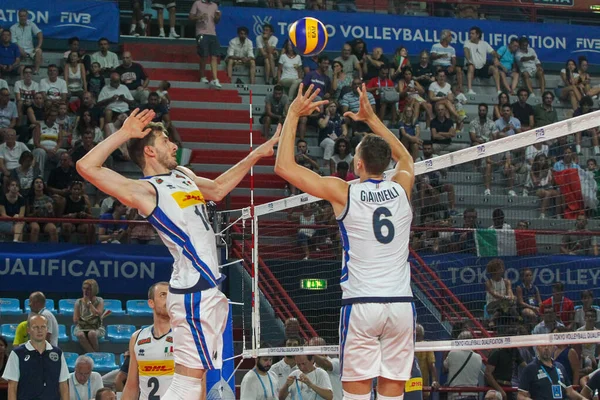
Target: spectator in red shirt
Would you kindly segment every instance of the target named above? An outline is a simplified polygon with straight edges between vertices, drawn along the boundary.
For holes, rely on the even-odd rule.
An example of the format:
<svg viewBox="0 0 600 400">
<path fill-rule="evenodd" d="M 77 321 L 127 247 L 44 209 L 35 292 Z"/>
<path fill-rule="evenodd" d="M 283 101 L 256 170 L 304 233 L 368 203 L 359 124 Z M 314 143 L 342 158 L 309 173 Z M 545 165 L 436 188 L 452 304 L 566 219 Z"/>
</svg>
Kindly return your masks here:
<svg viewBox="0 0 600 400">
<path fill-rule="evenodd" d="M 372 93 L 376 101 L 376 106 L 379 118 L 383 121 L 385 116 L 389 109 L 392 114 L 392 122 L 395 123 L 395 114 L 393 105 L 397 103 L 383 100 L 382 91 L 385 90 L 395 90 L 395 86 L 393 82 L 389 77 L 389 65 L 383 64 L 379 70 L 379 75 L 369 80 L 367 84 L 367 91 Z"/>
<path fill-rule="evenodd" d="M 337 167 L 337 171 L 334 175 L 345 181 L 351 181 L 357 178 L 351 171 L 350 173 L 350 167 L 348 163 L 344 161 L 342 161 L 337 164 L 336 169 Z"/>
<path fill-rule="evenodd" d="M 541 303 L 540 312 L 543 315 L 545 307 L 553 307 L 554 310 L 559 320 L 569 329 L 571 329 L 574 321 L 574 302 L 565 296 L 564 295 L 564 284 L 561 282 L 556 282 L 552 288 L 552 296 Z"/>
</svg>

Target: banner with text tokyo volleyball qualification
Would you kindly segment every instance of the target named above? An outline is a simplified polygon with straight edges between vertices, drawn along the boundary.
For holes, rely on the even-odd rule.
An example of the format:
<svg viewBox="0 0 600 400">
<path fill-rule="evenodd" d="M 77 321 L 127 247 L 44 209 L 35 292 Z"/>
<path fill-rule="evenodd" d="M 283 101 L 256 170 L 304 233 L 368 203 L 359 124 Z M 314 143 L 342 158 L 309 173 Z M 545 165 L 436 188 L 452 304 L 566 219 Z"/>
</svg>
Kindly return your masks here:
<svg viewBox="0 0 600 400">
<path fill-rule="evenodd" d="M 1 0 L 0 5 L 0 27 L 8 28 L 18 22 L 18 10 L 24 8 L 28 10 L 29 18 L 43 31 L 44 37 L 58 39 L 66 39 L 76 36 L 83 40 L 95 41 L 102 37 L 106 37 L 110 42 L 119 43 L 119 9 L 117 1 L 109 0 L 57 0 L 53 1 L 31 0 Z"/>
<path fill-rule="evenodd" d="M 34 243 L 0 243 L 0 292 L 30 291 L 34 288 L 46 292 L 80 292 L 82 282 L 86 279 L 95 279 L 104 294 L 145 294 L 151 285 L 159 281 L 169 281 L 172 269 L 173 259 L 165 246 L 151 245 L 134 245 L 102 244 L 87 246 L 68 244 Z"/>
<path fill-rule="evenodd" d="M 224 45 L 234 38 L 238 27 L 245 26 L 250 30 L 250 38 L 255 42 L 256 37 L 262 33 L 262 25 L 266 23 L 273 25 L 280 47 L 287 38 L 288 25 L 300 18 L 310 16 L 317 18 L 327 26 L 329 39 L 325 52 L 340 52 L 343 43 L 358 38 L 365 40 L 369 49 L 378 46 L 382 47 L 385 55 L 390 57 L 399 46 L 405 46 L 411 56 L 415 56 L 423 50 L 430 50 L 432 45 L 439 41 L 441 29 L 451 29 L 454 39 L 453 44 L 459 57 L 463 57 L 463 43 L 468 40 L 468 31 L 473 26 L 478 26 L 484 31 L 484 38 L 495 50 L 508 42 L 513 37 L 526 36 L 542 61 L 564 63 L 567 59 L 585 55 L 591 63 L 600 63 L 600 27 L 539 23 L 498 22 L 497 21 L 404 16 L 362 13 L 345 13 L 322 11 L 301 11 L 238 7 L 221 7 L 222 18 L 217 27 L 217 32 L 220 42 Z"/>
</svg>

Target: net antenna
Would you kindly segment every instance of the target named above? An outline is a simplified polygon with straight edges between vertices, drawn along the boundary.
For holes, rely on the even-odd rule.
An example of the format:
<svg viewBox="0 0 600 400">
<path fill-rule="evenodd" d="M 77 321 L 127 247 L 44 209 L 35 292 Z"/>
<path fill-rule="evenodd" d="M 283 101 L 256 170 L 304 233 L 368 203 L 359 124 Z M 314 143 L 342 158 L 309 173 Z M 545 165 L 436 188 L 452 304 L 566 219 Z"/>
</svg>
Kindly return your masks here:
<svg viewBox="0 0 600 400">
<path fill-rule="evenodd" d="M 251 275 L 252 293 L 252 312 L 251 316 L 252 324 L 252 346 L 253 354 L 260 346 L 260 305 L 258 281 L 258 234 L 257 230 L 258 226 L 258 218 L 255 213 L 254 202 L 254 167 L 250 167 L 250 204 L 251 230 L 252 249 L 251 253 L 252 271 Z M 249 92 L 249 134 L 250 154 L 253 150 L 253 94 L 251 89 Z"/>
</svg>

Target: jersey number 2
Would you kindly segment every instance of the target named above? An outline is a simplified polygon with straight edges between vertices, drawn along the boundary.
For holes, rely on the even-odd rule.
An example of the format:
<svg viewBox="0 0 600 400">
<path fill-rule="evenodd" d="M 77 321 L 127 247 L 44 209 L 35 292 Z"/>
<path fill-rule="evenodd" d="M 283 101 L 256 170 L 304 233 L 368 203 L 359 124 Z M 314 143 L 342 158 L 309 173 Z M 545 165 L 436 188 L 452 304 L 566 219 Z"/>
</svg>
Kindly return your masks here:
<svg viewBox="0 0 600 400">
<path fill-rule="evenodd" d="M 152 389 L 148 395 L 148 400 L 160 400 L 160 396 L 155 394 L 158 392 L 159 388 L 159 380 L 155 377 L 153 377 L 148 380 L 148 387 Z"/>
<path fill-rule="evenodd" d="M 395 233 L 395 229 L 393 223 L 388 218 L 393 215 L 387 207 L 380 207 L 375 210 L 373 217 L 373 228 L 375 237 L 377 241 L 383 244 L 388 244 L 393 240 Z M 384 227 L 387 228 L 387 232 L 385 235 L 383 229 Z"/>
<path fill-rule="evenodd" d="M 204 226 L 207 231 L 210 229 L 209 221 L 205 206 L 206 205 L 202 205 L 201 204 L 200 209 L 196 205 L 194 208 L 195 214 L 199 216 Z"/>
</svg>

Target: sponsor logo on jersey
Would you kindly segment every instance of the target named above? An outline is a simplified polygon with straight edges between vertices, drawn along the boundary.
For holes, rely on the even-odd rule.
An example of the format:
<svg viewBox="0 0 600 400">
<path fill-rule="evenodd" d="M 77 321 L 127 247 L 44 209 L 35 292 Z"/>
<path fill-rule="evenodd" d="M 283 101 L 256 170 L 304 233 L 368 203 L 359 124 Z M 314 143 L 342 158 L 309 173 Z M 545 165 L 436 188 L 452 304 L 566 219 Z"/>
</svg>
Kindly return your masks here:
<svg viewBox="0 0 600 400">
<path fill-rule="evenodd" d="M 174 360 L 164 360 L 146 361 L 142 361 L 138 360 L 138 370 L 140 376 L 153 376 L 174 375 Z"/>
<path fill-rule="evenodd" d="M 184 192 L 180 191 L 172 193 L 172 196 L 176 202 L 181 208 L 185 208 L 199 204 L 205 204 L 205 200 L 201 192 L 196 190 L 189 192 Z"/>
<path fill-rule="evenodd" d="M 151 343 L 151 339 L 149 336 L 148 338 L 142 339 L 137 342 L 137 344 L 138 346 Z"/>
<path fill-rule="evenodd" d="M 157 184 L 161 184 L 165 181 L 163 179 L 159 178 L 158 178 L 155 180 Z"/>
<path fill-rule="evenodd" d="M 173 339 L 172 336 L 167 336 L 165 340 L 167 341 L 165 342 L 172 343 L 173 343 Z"/>
<path fill-rule="evenodd" d="M 405 388 L 405 392 L 421 391 L 422 389 L 423 384 L 422 382 L 422 378 L 418 377 L 416 378 L 411 378 L 410 380 L 406 381 Z"/>
</svg>

